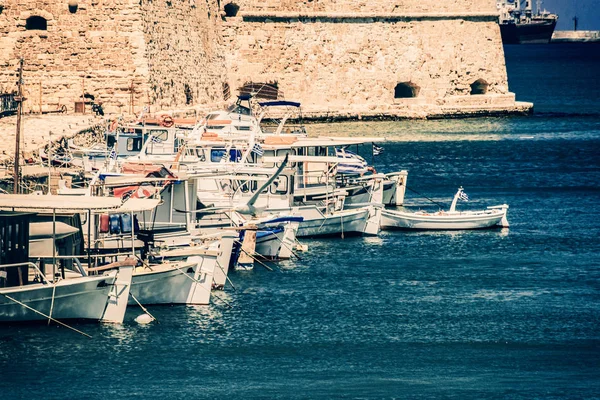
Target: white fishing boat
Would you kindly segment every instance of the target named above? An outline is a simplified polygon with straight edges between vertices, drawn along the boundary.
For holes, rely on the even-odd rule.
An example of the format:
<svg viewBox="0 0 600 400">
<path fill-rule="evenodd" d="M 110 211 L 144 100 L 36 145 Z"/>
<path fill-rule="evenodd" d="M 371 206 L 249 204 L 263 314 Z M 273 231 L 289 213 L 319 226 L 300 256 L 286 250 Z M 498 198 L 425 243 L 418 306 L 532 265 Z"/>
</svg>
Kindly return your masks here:
<svg viewBox="0 0 600 400">
<path fill-rule="evenodd" d="M 386 209 L 382 211 L 381 225 L 382 229 L 403 229 L 426 230 L 452 230 L 481 229 L 495 227 L 508 227 L 507 212 L 509 206 L 506 204 L 487 207 L 487 209 L 478 211 L 456 211 L 456 205 L 459 199 L 467 200 L 468 199 L 461 186 L 458 190 L 454 197 L 449 211 L 425 212 L 427 211 L 407 212 Z"/>
<path fill-rule="evenodd" d="M 153 304 L 185 304 L 204 305 L 209 304 L 214 272 L 217 258 L 220 254 L 217 250 L 204 250 L 195 252 L 199 255 L 187 257 L 185 261 L 177 262 L 166 261 L 158 264 L 146 264 L 135 269 L 133 276 L 131 290 L 132 297 L 129 302 L 130 306 L 137 303 L 148 305 Z"/>
<path fill-rule="evenodd" d="M 256 235 L 256 243 L 255 252 L 264 258 L 276 260 L 288 259 L 294 254 L 293 250 L 296 246 L 297 240 L 296 238 L 300 223 L 303 221 L 303 217 L 282 216 L 282 217 L 268 218 L 249 222 L 256 225 L 258 229 Z"/>
<path fill-rule="evenodd" d="M 24 285 L 0 288 L 0 321 L 7 322 L 40 321 L 51 319 L 55 320 L 84 319 L 122 323 L 125 307 L 121 304 L 122 314 L 115 319 L 113 304 L 119 303 L 119 297 L 125 298 L 124 304 L 126 307 L 126 295 L 122 294 L 121 289 L 129 287 L 126 277 L 131 281 L 131 271 L 133 267 L 129 265 L 128 275 L 124 276 L 124 268 L 107 272 L 103 275 L 85 276 L 60 280 L 53 282 L 48 280 L 35 264 L 29 262 L 9 265 L 0 265 L 0 269 L 8 270 L 12 267 L 25 267 L 31 270 L 33 276 L 37 277 L 38 282 Z"/>
<path fill-rule="evenodd" d="M 67 319 L 86 319 L 120 323 L 124 318 L 135 261 L 130 259 L 100 267 L 84 268 L 76 256 L 58 254 L 56 242 L 81 232 L 56 221 L 57 212 L 75 212 L 116 209 L 120 204 L 119 200 L 99 201 L 94 204 L 87 202 L 70 202 L 59 196 L 0 195 L 0 209 L 39 211 L 48 212 L 51 208 L 53 215 L 53 223 L 29 223 L 35 214 L 30 212 L 0 211 L 0 230 L 3 237 L 0 243 L 0 321 L 14 322 L 48 320 L 56 322 Z M 40 266 L 29 261 L 31 259 L 39 260 Z"/>
</svg>

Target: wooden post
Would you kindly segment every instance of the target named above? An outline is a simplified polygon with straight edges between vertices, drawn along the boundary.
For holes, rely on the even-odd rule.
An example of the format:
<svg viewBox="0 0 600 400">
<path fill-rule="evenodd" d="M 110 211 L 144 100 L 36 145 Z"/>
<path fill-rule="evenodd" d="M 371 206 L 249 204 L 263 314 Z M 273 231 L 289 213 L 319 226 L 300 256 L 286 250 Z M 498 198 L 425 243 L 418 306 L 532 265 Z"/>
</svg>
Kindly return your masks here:
<svg viewBox="0 0 600 400">
<path fill-rule="evenodd" d="M 24 60 L 21 58 L 19 62 L 18 83 L 17 81 L 18 89 L 16 101 L 18 102 L 17 115 L 16 129 L 15 148 L 14 165 L 13 180 L 13 194 L 19 194 L 20 172 L 19 167 L 20 153 L 21 122 L 23 103 L 24 99 L 22 89 L 22 80 L 23 68 Z"/>
<path fill-rule="evenodd" d="M 85 114 L 85 74 L 82 79 L 82 102 L 83 106 L 82 109 L 82 113 Z"/>
<path fill-rule="evenodd" d="M 247 229 L 244 234 L 244 238 L 242 244 L 242 249 L 238 260 L 238 264 L 244 268 L 252 268 L 254 264 L 254 260 L 253 255 L 255 254 L 256 240 L 257 231 L 254 228 L 253 230 Z"/>
</svg>

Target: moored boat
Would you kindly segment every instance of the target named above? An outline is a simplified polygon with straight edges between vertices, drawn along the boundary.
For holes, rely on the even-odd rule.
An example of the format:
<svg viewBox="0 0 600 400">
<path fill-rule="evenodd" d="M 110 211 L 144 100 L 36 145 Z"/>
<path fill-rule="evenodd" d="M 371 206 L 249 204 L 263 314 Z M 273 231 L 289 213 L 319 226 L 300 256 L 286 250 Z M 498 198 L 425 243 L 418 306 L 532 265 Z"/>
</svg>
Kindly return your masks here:
<svg viewBox="0 0 600 400">
<path fill-rule="evenodd" d="M 426 211 L 407 212 L 392 210 L 383 210 L 382 214 L 381 223 L 382 229 L 403 229 L 426 230 L 450 230 L 481 229 L 495 227 L 508 227 L 507 212 L 509 206 L 506 204 L 495 206 L 491 206 L 484 210 L 476 211 L 456 211 L 456 204 L 459 199 L 468 199 L 461 186 L 455 195 L 449 211 L 425 212 Z"/>
</svg>

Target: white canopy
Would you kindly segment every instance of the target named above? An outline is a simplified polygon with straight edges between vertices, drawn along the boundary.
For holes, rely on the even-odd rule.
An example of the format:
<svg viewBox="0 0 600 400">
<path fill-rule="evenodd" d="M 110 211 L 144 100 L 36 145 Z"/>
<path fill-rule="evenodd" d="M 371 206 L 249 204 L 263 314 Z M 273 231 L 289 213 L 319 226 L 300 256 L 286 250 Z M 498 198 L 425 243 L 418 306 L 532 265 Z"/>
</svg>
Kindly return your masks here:
<svg viewBox="0 0 600 400">
<path fill-rule="evenodd" d="M 362 165 L 363 161 L 356 159 L 350 158 L 346 158 L 331 156 L 302 156 L 290 155 L 288 161 L 291 162 L 309 162 L 322 163 L 337 164 L 341 163 L 346 164 L 353 164 Z M 270 157 L 266 156 L 268 157 L 263 157 L 263 163 L 279 163 L 283 161 L 285 157 L 281 156 L 274 157 Z"/>
<path fill-rule="evenodd" d="M 26 210 L 31 211 L 46 212 L 54 210 L 60 212 L 72 212 L 112 210 L 118 209 L 121 205 L 121 200 L 113 197 L 99 197 L 79 196 L 57 195 L 5 194 L 0 194 L 0 209 Z"/>
<path fill-rule="evenodd" d="M 153 209 L 159 205 L 160 199 L 131 198 L 126 200 L 117 211 L 120 212 L 130 212 L 149 211 Z"/>
</svg>

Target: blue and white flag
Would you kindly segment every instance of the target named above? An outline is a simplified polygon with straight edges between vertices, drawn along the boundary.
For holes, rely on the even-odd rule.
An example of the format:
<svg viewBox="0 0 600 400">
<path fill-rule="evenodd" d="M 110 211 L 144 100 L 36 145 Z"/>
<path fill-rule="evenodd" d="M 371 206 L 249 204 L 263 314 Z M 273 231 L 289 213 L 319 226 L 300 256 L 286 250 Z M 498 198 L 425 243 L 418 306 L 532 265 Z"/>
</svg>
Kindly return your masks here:
<svg viewBox="0 0 600 400">
<path fill-rule="evenodd" d="M 263 156 L 264 152 L 264 151 L 260 145 L 261 144 L 256 143 L 253 145 L 252 152 L 254 153 L 261 157 Z"/>
<path fill-rule="evenodd" d="M 384 152 L 384 148 L 373 143 L 372 146 L 372 151 L 374 156 L 375 156 L 379 155 Z"/>
<path fill-rule="evenodd" d="M 469 198 L 467 194 L 465 192 L 461 192 L 459 196 L 459 199 L 464 200 L 462 201 L 468 202 Z"/>
<path fill-rule="evenodd" d="M 154 143 L 162 143 L 162 140 L 159 138 L 152 135 L 150 138 L 151 142 Z"/>
<path fill-rule="evenodd" d="M 336 157 L 344 159 L 352 162 L 344 163 L 342 162 L 337 165 L 337 172 L 341 174 L 365 174 L 368 170 L 368 164 L 364 158 L 354 153 L 343 148 L 336 148 Z"/>
<path fill-rule="evenodd" d="M 116 144 L 115 144 L 111 150 L 109 154 L 109 158 L 113 160 L 115 160 L 117 159 Z"/>
<path fill-rule="evenodd" d="M 221 158 L 221 162 L 228 162 L 229 160 L 229 151 L 225 150 Z"/>
</svg>

